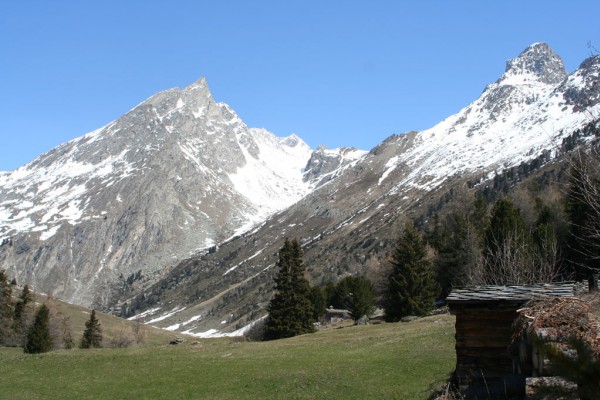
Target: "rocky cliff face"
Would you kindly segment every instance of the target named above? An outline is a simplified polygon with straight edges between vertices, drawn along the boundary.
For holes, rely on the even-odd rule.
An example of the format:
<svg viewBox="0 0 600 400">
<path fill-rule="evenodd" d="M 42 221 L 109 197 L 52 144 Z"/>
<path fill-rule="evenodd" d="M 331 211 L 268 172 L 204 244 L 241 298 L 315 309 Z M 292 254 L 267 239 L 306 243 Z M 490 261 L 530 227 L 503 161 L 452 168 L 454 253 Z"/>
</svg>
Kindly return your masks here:
<svg viewBox="0 0 600 400">
<path fill-rule="evenodd" d="M 551 85 L 555 85 L 563 81 L 568 75 L 561 58 L 545 43 L 535 43 L 527 48 L 515 58 L 507 61 L 505 72 L 497 82 L 498 83 L 514 81 L 529 81 L 533 83 L 538 82 Z"/>
<path fill-rule="evenodd" d="M 310 186 L 303 181 L 302 170 L 311 154 L 311 149 L 297 137 L 279 138 L 265 130 L 248 128 L 229 106 L 214 101 L 204 79 L 187 87 L 161 92 L 142 103 L 116 121 L 98 130 L 60 146 L 17 170 L 0 174 L 0 267 L 21 282 L 79 304 L 101 306 L 111 299 L 113 288 L 138 271 L 148 278 L 159 276 L 180 260 L 220 242 L 294 203 L 308 192 Z"/>
<path fill-rule="evenodd" d="M 600 75 L 600 55 L 597 55 L 584 61 L 577 70 L 558 86 L 555 91 L 555 96 L 562 96 L 565 105 L 572 107 L 573 111 L 580 113 L 597 106 L 600 101 L 600 84 L 597 79 Z"/>
<path fill-rule="evenodd" d="M 333 179 L 347 167 L 354 163 L 368 152 L 353 148 L 340 148 L 331 150 L 321 145 L 318 149 L 313 152 L 305 167 L 305 171 L 303 175 L 303 180 L 309 183 L 311 187 L 318 187 L 328 182 Z"/>
<path fill-rule="evenodd" d="M 488 85 L 477 100 L 428 130 L 391 136 L 367 154 L 335 172 L 335 176 L 288 208 L 268 219 L 256 230 L 222 244 L 215 253 L 188 259 L 176 267 L 162 282 L 123 304 L 127 314 L 153 324 L 201 335 L 221 334 L 241 329 L 266 314 L 265 308 L 271 295 L 276 254 L 286 236 L 299 238 L 305 252 L 305 260 L 312 282 L 317 284 L 349 274 L 358 273 L 376 274 L 381 267 L 403 221 L 416 216 L 451 190 L 459 198 L 468 191 L 466 180 L 477 183 L 489 180 L 505 169 L 528 162 L 543 154 L 546 162 L 557 155 L 563 138 L 600 115 L 600 108 L 595 100 L 600 77 L 596 72 L 600 62 L 598 58 L 589 59 L 575 72 L 567 74 L 559 57 L 544 44 L 538 42 L 507 63 L 506 72 L 495 82 Z M 326 170 L 331 160 L 318 152 L 313 155 L 306 173 L 319 168 Z"/>
</svg>

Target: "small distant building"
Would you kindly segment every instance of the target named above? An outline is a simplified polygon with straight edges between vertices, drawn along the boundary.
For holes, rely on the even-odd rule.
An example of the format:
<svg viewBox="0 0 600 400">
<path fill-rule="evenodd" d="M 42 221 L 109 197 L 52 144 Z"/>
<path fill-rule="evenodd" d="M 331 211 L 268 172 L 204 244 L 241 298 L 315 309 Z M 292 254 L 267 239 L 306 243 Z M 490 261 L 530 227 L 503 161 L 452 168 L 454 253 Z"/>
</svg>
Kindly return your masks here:
<svg viewBox="0 0 600 400">
<path fill-rule="evenodd" d="M 526 377 L 515 364 L 519 358 L 518 350 L 512 347 L 513 324 L 517 317 L 517 310 L 525 305 L 529 300 L 556 297 L 574 297 L 574 287 L 572 283 L 514 286 L 480 286 L 453 290 L 446 300 L 451 314 L 456 315 L 456 351 L 457 363 L 453 378 L 456 385 L 466 399 L 520 399 L 525 397 L 525 389 Z"/>
<path fill-rule="evenodd" d="M 352 318 L 349 311 L 350 310 L 327 308 L 321 318 L 321 323 L 329 325 L 330 324 L 334 324 L 342 321 L 347 320 Z"/>
</svg>

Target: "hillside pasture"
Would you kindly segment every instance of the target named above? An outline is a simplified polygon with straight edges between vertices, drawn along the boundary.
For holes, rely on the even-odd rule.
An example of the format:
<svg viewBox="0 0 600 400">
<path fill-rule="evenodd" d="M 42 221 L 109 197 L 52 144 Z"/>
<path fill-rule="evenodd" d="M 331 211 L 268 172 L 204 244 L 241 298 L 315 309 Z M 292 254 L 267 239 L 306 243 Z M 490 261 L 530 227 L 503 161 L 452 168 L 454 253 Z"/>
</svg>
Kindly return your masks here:
<svg viewBox="0 0 600 400">
<path fill-rule="evenodd" d="M 27 355 L 17 348 L 0 348 L 0 375 L 2 379 L 1 399 L 29 399 L 33 400 L 66 398 L 89 399 L 308 399 L 428 399 L 432 388 L 441 386 L 455 366 L 454 341 L 454 317 L 441 314 L 411 322 L 349 327 L 318 332 L 289 339 L 267 342 L 249 342 L 236 338 L 187 340 L 181 345 L 156 344 L 127 348 L 61 350 L 39 355 Z"/>
</svg>

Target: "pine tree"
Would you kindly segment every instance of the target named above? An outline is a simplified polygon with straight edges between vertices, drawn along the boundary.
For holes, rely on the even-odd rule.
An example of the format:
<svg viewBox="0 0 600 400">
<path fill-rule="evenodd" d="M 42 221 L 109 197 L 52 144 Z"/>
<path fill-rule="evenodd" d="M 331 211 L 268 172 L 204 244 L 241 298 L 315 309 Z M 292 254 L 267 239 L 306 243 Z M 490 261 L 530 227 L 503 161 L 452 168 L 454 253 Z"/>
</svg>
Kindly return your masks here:
<svg viewBox="0 0 600 400">
<path fill-rule="evenodd" d="M 313 307 L 313 320 L 318 322 L 326 309 L 326 300 L 324 292 L 324 289 L 318 286 L 314 286 L 310 288 L 309 299 Z"/>
<path fill-rule="evenodd" d="M 440 294 L 439 298 L 443 299 L 449 294 L 453 287 L 465 286 L 468 282 L 469 270 L 473 268 L 477 258 L 476 253 L 478 249 L 474 248 L 476 240 L 473 237 L 473 228 L 459 213 L 452 213 L 445 218 L 444 222 L 439 229 L 440 231 L 437 236 L 439 237 L 436 248 L 438 252 L 434 265 L 436 273 L 436 279 L 440 288 Z"/>
<path fill-rule="evenodd" d="M 514 206 L 513 202 L 509 198 L 505 197 L 496 202 L 492 209 L 489 226 L 485 233 L 485 250 L 491 257 L 500 252 L 502 247 L 506 244 L 508 238 L 514 235 L 522 237 L 525 230 L 525 223 L 518 208 Z"/>
<path fill-rule="evenodd" d="M 569 221 L 569 234 L 567 242 L 566 259 L 568 264 L 578 280 L 587 279 L 590 290 L 597 290 L 597 277 L 598 271 L 597 262 L 600 257 L 598 253 L 600 247 L 597 242 L 600 229 L 600 222 L 598 193 L 600 184 L 591 178 L 591 161 L 581 155 L 573 161 L 570 176 L 570 181 L 567 196 L 566 209 Z"/>
<path fill-rule="evenodd" d="M 24 347 L 24 352 L 31 354 L 49 352 L 52 348 L 53 342 L 50 334 L 49 323 L 50 325 L 49 316 L 49 309 L 44 303 L 36 313 L 33 323 L 28 332 L 26 343 Z"/>
<path fill-rule="evenodd" d="M 509 198 L 505 197 L 496 202 L 492 208 L 489 226 L 485 233 L 483 254 L 485 259 L 484 280 L 486 284 L 516 284 L 535 283 L 527 281 L 527 277 L 534 268 L 535 260 L 534 248 L 530 234 L 526 229 L 524 221 L 520 211 Z"/>
<path fill-rule="evenodd" d="M 469 219 L 475 230 L 475 231 L 480 239 L 480 244 L 482 244 L 484 240 L 486 230 L 488 229 L 489 223 L 488 205 L 483 195 L 479 194 L 476 198 L 473 205 L 473 210 L 470 215 Z"/>
<path fill-rule="evenodd" d="M 29 305 L 33 299 L 31 292 L 27 284 L 26 284 L 23 289 L 19 298 L 19 301 L 15 304 L 14 311 L 14 316 L 17 321 L 21 320 L 24 315 L 27 305 Z"/>
<path fill-rule="evenodd" d="M 305 269 L 302 259 L 302 250 L 296 239 L 290 241 L 286 238 L 284 245 L 280 251 L 277 265 L 279 269 L 278 274 L 275 279 L 275 288 L 276 292 L 268 307 L 269 314 L 265 326 L 265 340 L 271 340 L 290 337 L 301 334 L 314 332 L 313 306 L 309 299 L 310 286 L 304 275 Z"/>
<path fill-rule="evenodd" d="M 373 311 L 375 300 L 374 287 L 371 281 L 364 277 L 347 276 L 337 283 L 335 292 L 333 305 L 337 308 L 347 309 L 350 313 L 353 319 L 357 321 L 364 316 L 369 316 Z"/>
<path fill-rule="evenodd" d="M 84 349 L 89 348 L 98 348 L 102 347 L 102 332 L 101 325 L 99 321 L 96 317 L 95 309 L 94 311 L 93 309 L 90 318 L 85 324 L 85 329 L 80 344 L 80 348 Z"/>
<path fill-rule="evenodd" d="M 325 298 L 325 303 L 326 307 L 330 307 L 334 306 L 335 293 L 336 289 L 336 285 L 333 281 L 328 281 L 323 289 L 324 294 Z"/>
<path fill-rule="evenodd" d="M 12 288 L 4 271 L 5 270 L 0 270 L 0 345 L 13 345 L 14 334 L 13 329 L 14 308 L 12 298 Z"/>
<path fill-rule="evenodd" d="M 437 292 L 432 265 L 427 256 L 427 250 L 424 240 L 411 223 L 406 223 L 403 235 L 398 240 L 391 262 L 391 268 L 383 301 L 387 321 L 397 321 L 407 315 L 424 315 L 431 309 Z"/>
<path fill-rule="evenodd" d="M 562 205 L 552 204 L 548 205 L 538 197 L 534 199 L 534 205 L 537 215 L 534 227 L 531 235 L 538 254 L 539 271 L 547 275 L 546 279 L 540 278 L 540 281 L 545 281 L 568 280 L 574 278 L 563 267 L 563 259 L 565 251 L 568 234 L 568 226 L 562 211 Z"/>
<path fill-rule="evenodd" d="M 14 307 L 14 331 L 17 343 L 21 345 L 24 343 L 27 333 L 27 328 L 30 324 L 33 311 L 33 304 L 32 306 L 33 297 L 27 283 L 22 290 L 18 300 Z"/>
</svg>

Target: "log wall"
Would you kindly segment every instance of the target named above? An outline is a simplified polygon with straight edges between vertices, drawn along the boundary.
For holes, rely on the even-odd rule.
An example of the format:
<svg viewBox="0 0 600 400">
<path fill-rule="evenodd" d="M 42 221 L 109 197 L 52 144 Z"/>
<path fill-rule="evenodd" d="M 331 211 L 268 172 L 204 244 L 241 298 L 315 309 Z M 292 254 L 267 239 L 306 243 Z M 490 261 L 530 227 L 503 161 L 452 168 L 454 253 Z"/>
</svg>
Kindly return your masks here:
<svg viewBox="0 0 600 400">
<path fill-rule="evenodd" d="M 513 330 L 512 325 L 517 316 L 516 310 L 520 304 L 504 304 L 487 302 L 481 305 L 457 305 L 451 306 L 451 311 L 456 317 L 456 347 L 457 363 L 454 379 L 464 396 L 469 399 L 499 399 L 522 398 L 525 393 L 525 376 L 513 373 L 513 362 L 514 356 L 511 344 Z"/>
</svg>

